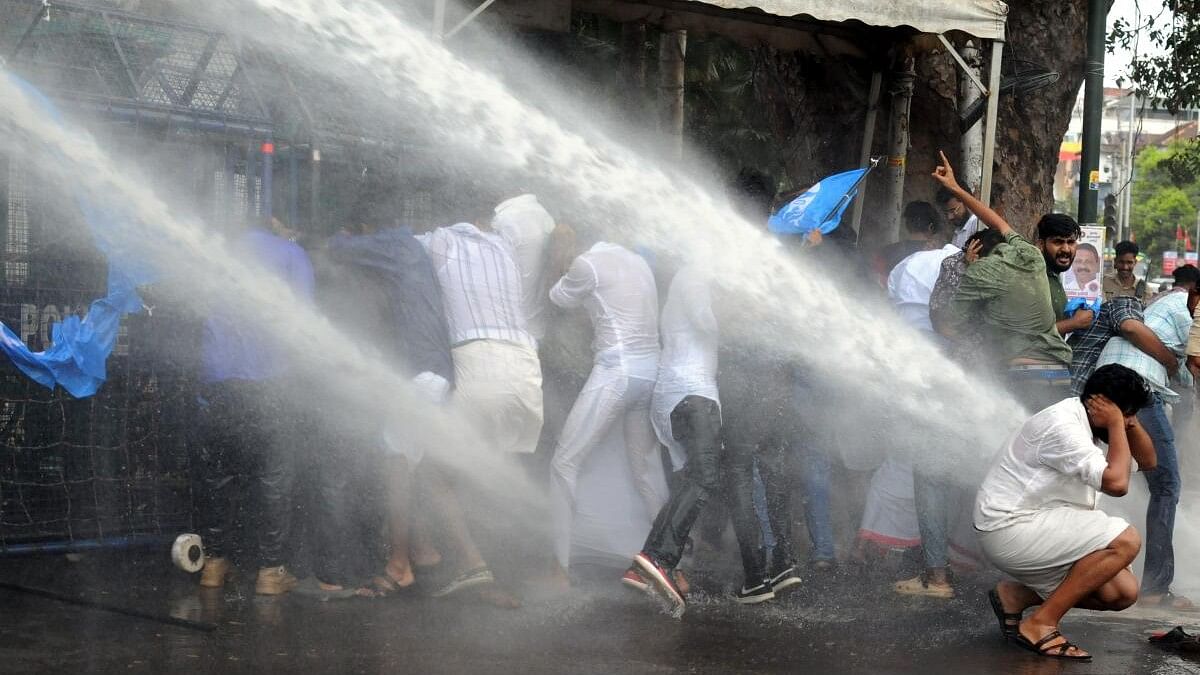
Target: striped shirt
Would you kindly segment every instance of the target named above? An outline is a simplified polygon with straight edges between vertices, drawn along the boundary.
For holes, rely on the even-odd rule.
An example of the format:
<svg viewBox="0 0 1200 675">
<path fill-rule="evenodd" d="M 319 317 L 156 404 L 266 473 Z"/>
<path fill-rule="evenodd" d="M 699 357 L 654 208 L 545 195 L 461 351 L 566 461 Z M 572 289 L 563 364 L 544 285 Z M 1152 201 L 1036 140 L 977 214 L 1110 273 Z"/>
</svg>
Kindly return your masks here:
<svg viewBox="0 0 1200 675">
<path fill-rule="evenodd" d="M 438 229 L 418 237 L 430 256 L 440 285 L 452 347 L 476 340 L 499 340 L 527 346 L 536 350 L 537 342 L 527 329 L 522 303 L 522 280 L 510 245 L 500 235 L 483 232 L 467 222 Z"/>
</svg>

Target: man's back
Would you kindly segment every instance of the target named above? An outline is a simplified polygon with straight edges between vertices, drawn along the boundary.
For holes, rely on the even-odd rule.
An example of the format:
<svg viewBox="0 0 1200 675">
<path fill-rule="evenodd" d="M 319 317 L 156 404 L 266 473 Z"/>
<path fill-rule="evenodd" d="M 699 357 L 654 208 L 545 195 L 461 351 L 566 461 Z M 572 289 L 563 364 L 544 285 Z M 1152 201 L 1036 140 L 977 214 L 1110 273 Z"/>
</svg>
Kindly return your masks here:
<svg viewBox="0 0 1200 675">
<path fill-rule="evenodd" d="M 496 207 L 492 225 L 493 229 L 507 240 L 512 247 L 522 280 L 522 303 L 529 332 L 540 341 L 545 335 L 546 291 L 545 268 L 549 237 L 555 226 L 554 219 L 538 201 L 535 195 L 527 194 L 505 201 Z"/>
<path fill-rule="evenodd" d="M 273 308 L 258 308 L 259 314 L 252 318 L 239 311 L 215 311 L 205 322 L 201 347 L 203 367 L 202 379 L 207 382 L 230 380 L 260 381 L 281 375 L 288 369 L 277 345 L 270 344 L 270 338 L 261 325 L 261 321 L 270 321 L 271 312 L 287 312 L 282 306 Z M 296 243 L 255 227 L 241 235 L 230 244 L 234 251 L 287 284 L 298 298 L 306 301 L 312 299 L 315 285 L 313 268 L 306 252 Z"/>
<path fill-rule="evenodd" d="M 525 316 L 522 306 L 522 290 L 520 274 L 510 246 L 497 234 L 483 232 L 471 224 L 458 223 L 418 237 L 428 252 L 439 281 L 453 345 L 479 339 L 494 339 L 520 344 L 536 349 L 536 341 L 526 329 Z"/>
<path fill-rule="evenodd" d="M 583 306 L 588 312 L 594 328 L 593 351 L 598 354 L 615 348 L 627 355 L 657 355 L 659 351 L 658 318 L 658 296 L 653 274 L 645 260 L 621 246 L 601 241 L 576 258 L 565 276 L 551 289 L 550 300 L 562 307 Z"/>
</svg>

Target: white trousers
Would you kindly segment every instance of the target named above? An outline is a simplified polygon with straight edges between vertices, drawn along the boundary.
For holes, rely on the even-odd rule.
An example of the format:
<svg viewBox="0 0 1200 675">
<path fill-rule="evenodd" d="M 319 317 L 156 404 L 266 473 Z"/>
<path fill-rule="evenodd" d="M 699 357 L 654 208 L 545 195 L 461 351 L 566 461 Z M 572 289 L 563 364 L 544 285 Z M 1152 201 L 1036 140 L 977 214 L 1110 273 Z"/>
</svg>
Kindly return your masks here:
<svg viewBox="0 0 1200 675">
<path fill-rule="evenodd" d="M 566 569 L 569 565 L 578 485 L 588 458 L 610 432 L 620 428 L 635 492 L 643 500 L 650 520 L 656 515 L 668 498 L 668 490 L 662 468 L 657 439 L 651 421 L 651 402 L 657 369 L 657 359 L 646 358 L 637 360 L 597 360 L 565 423 L 551 463 L 551 506 L 554 520 L 556 553 L 559 563 Z M 611 485 L 603 488 L 620 500 L 629 486 Z M 649 519 L 641 536 L 649 531 Z"/>
</svg>

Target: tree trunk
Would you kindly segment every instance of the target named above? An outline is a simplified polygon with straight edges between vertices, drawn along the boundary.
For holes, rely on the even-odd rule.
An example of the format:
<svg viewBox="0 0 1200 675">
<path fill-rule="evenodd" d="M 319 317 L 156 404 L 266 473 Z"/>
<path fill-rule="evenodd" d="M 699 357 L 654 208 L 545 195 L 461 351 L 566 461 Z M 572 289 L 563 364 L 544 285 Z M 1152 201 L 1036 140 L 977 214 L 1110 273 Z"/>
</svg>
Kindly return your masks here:
<svg viewBox="0 0 1200 675">
<path fill-rule="evenodd" d="M 1030 234 L 1039 217 L 1053 208 L 1053 185 L 1060 143 L 1066 131 L 1083 76 L 1087 0 L 1048 2 L 1041 0 L 1009 0 L 1007 60 L 1020 59 L 1061 74 L 1056 84 L 1027 93 L 1003 97 L 1000 107 L 993 200 L 1017 229 Z M 765 47 L 758 52 L 762 65 L 756 79 L 756 93 L 768 112 L 774 134 L 780 139 L 788 182 L 798 189 L 857 163 L 870 69 L 868 63 L 830 62 L 807 54 L 781 53 Z M 920 35 L 912 46 L 918 57 L 916 86 L 911 105 L 911 124 L 905 200 L 932 199 L 937 187 L 930 178 L 939 149 L 944 150 L 954 163 L 961 163 L 962 138 L 958 125 L 957 105 L 960 75 L 956 65 L 935 40 Z M 878 171 L 866 182 L 862 242 L 873 246 L 885 228 L 884 172 Z M 873 154 L 882 154 L 888 144 L 887 121 L 890 115 L 885 94 L 876 130 Z M 891 91 L 886 78 L 883 91 Z"/>
</svg>

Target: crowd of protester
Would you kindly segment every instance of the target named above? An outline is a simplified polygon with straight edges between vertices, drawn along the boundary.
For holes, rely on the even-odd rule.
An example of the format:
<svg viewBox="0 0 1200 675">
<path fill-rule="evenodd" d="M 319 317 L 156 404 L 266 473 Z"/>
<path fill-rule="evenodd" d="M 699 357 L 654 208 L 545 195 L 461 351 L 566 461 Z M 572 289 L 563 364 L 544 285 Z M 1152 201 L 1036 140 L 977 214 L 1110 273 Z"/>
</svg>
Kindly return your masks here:
<svg viewBox="0 0 1200 675">
<path fill-rule="evenodd" d="M 1175 270 L 1173 288 L 1152 298 L 1132 272 L 1139 251 L 1133 242 L 1117 243 L 1114 270 L 1100 277 L 1101 252 L 1080 243 L 1081 227 L 1064 213 L 1043 216 L 1031 242 L 958 183 L 945 157 L 934 175 L 937 205 L 914 201 L 903 209 L 904 239 L 875 252 L 868 266 L 845 231 L 788 241 L 799 263 L 823 258 L 835 268 L 867 269 L 899 319 L 963 369 L 991 374 L 1033 415 L 1001 449 L 978 490 L 950 480 L 931 458 L 938 448 L 891 448 L 871 476 L 853 550 L 837 550 L 831 492 L 837 457 L 804 406 L 825 387 L 821 374 L 766 346 L 749 349 L 725 337 L 737 314 L 706 270 L 618 241 L 589 241 L 553 217 L 532 193 L 464 208 L 457 224 L 414 233 L 384 203 L 364 206 L 340 234 L 302 248 L 282 230 L 250 229 L 236 241 L 243 253 L 286 281 L 300 299 L 316 302 L 331 319 L 377 346 L 427 403 L 449 411 L 545 496 L 525 510 L 489 508 L 470 480 L 387 421 L 368 416 L 334 430 L 303 424 L 289 411 L 288 388 L 308 387 L 246 322 L 214 313 L 204 324 L 196 519 L 208 553 L 199 584 L 218 589 L 240 568 L 257 568 L 256 592 L 265 596 L 296 592 L 326 600 L 420 592 L 436 597 L 466 594 L 500 606 L 518 607 L 520 582 L 534 580 L 559 588 L 571 585 L 579 551 L 620 549 L 631 558 L 620 582 L 653 595 L 681 615 L 690 587 L 681 567 L 699 540 L 717 548 L 730 522 L 744 576 L 732 599 L 745 604 L 764 602 L 844 563 L 899 549 L 919 550 L 923 573 L 894 583 L 895 593 L 946 599 L 957 595 L 953 564 L 992 564 L 1008 575 L 989 595 L 1003 634 L 1026 649 L 1061 658 L 1088 657 L 1056 630 L 1069 608 L 1121 609 L 1138 600 L 1179 609 L 1192 604 L 1171 592 L 1174 570 L 1172 535 L 1181 482 L 1172 426 L 1191 408 L 1191 371 L 1200 371 L 1200 328 L 1193 322 L 1200 272 L 1191 265 Z M 1152 494 L 1144 528 L 1146 565 L 1140 585 L 1126 569 L 1143 544 L 1131 524 L 1095 509 L 1097 493 L 1125 494 L 1134 460 Z M 748 219 L 761 222 L 788 198 L 760 176 L 742 175 L 734 196 Z M 585 315 L 592 328 L 590 372 L 567 364 L 582 348 L 559 348 L 582 335 L 572 328 Z M 1069 307 L 1067 289 L 1103 289 L 1100 308 Z M 809 542 L 795 545 L 793 496 L 800 496 Z"/>
</svg>

